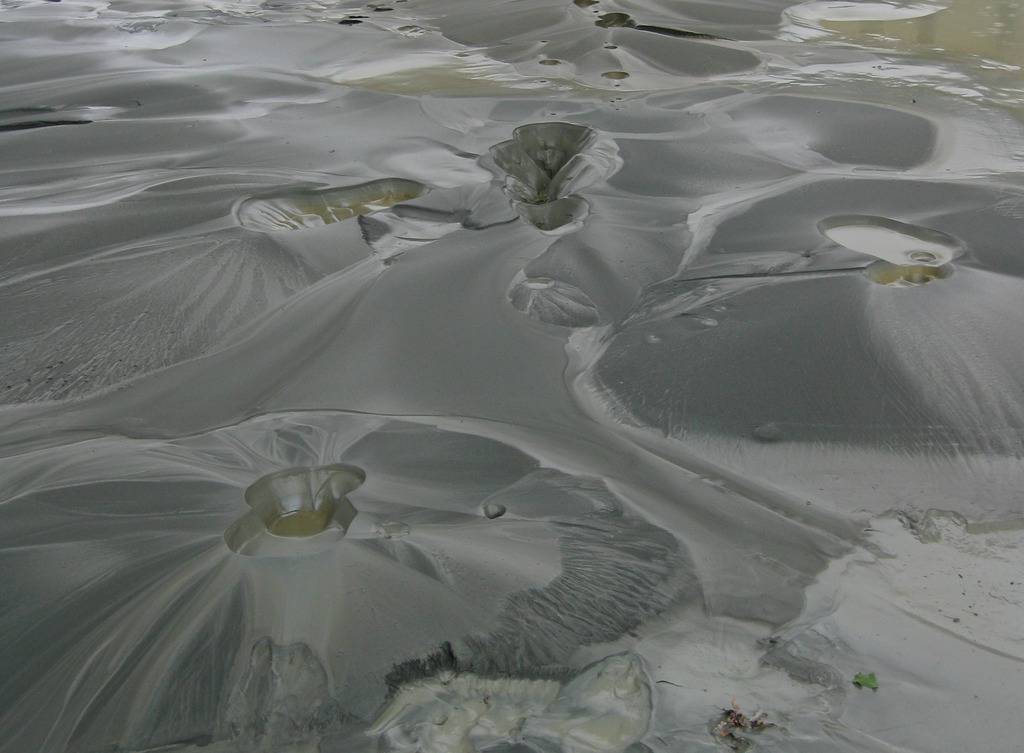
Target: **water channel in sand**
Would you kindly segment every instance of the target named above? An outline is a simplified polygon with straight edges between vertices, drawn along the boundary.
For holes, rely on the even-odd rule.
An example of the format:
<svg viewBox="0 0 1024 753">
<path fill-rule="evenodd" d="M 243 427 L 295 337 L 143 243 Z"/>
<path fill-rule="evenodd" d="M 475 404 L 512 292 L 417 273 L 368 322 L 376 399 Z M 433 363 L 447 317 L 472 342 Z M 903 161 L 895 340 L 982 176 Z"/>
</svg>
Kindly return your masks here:
<svg viewBox="0 0 1024 753">
<path fill-rule="evenodd" d="M 518 753 L 1014 751 L 1024 739 L 1024 399 L 1024 7 L 1011 0 L 799 3 L 788 0 L 295 0 L 0 0 L 0 748 L 0 753 L 313 753 Z M 875 673 L 877 690 L 855 685 L 858 673 Z"/>
</svg>

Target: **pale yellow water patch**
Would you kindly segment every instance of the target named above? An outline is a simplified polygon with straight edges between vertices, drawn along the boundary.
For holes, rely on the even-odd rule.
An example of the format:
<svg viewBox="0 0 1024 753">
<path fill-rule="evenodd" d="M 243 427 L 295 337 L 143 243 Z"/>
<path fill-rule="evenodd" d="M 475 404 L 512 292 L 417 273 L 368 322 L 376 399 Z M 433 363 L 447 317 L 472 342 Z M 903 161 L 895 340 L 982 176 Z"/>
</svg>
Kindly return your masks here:
<svg viewBox="0 0 1024 753">
<path fill-rule="evenodd" d="M 298 189 L 245 200 L 238 206 L 237 213 L 240 225 L 248 229 L 271 232 L 324 226 L 357 216 L 381 210 L 423 195 L 428 191 L 426 186 L 414 181 L 390 178 L 347 187 L 320 190 Z"/>
<path fill-rule="evenodd" d="M 326 510 L 296 510 L 279 516 L 273 519 L 266 528 L 270 533 L 277 536 L 294 537 L 305 537 L 314 535 L 326 529 L 330 522 L 330 517 Z"/>
<path fill-rule="evenodd" d="M 898 265 L 883 261 L 879 261 L 868 266 L 865 271 L 869 279 L 876 283 L 893 287 L 916 287 L 937 280 L 945 279 L 952 274 L 952 266 L 948 265 L 940 267 L 920 264 L 908 265 Z"/>
<path fill-rule="evenodd" d="M 818 23 L 824 28 L 835 32 L 852 41 L 877 44 L 881 41 L 907 51 L 939 53 L 943 57 L 975 56 L 982 59 L 1016 67 L 1024 66 L 1024 7 L 1016 0 L 950 0 L 945 8 L 907 18 L 822 18 Z"/>
</svg>

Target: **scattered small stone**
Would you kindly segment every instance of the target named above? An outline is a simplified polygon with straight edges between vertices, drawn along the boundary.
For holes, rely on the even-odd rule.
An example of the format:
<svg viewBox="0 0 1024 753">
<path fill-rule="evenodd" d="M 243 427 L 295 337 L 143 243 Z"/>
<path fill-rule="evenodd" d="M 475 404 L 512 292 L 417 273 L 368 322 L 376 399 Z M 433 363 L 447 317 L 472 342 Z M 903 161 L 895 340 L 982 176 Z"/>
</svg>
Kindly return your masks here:
<svg viewBox="0 0 1024 753">
<path fill-rule="evenodd" d="M 483 508 L 484 515 L 489 519 L 496 519 L 501 517 L 506 513 L 507 509 L 504 505 L 497 503 L 490 502 L 485 504 Z"/>
<path fill-rule="evenodd" d="M 777 442 L 784 439 L 784 433 L 775 423 L 769 423 L 764 425 L 756 427 L 753 431 L 754 438 L 762 442 L 768 443 Z"/>
</svg>

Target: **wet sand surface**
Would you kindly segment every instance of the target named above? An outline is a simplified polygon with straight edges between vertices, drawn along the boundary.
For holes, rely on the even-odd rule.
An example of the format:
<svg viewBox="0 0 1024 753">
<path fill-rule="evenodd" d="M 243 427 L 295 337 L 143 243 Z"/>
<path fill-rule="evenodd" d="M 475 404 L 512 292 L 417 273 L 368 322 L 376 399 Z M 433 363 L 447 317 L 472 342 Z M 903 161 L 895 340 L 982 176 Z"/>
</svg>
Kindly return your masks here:
<svg viewBox="0 0 1024 753">
<path fill-rule="evenodd" d="M 232 1 L 4 0 L 0 13 L 0 752 L 11 753 L 190 752 L 641 753 L 645 751 L 1018 752 L 1024 739 L 1024 232 L 1024 9 L 1017 1 L 787 2 L 782 0 Z"/>
</svg>

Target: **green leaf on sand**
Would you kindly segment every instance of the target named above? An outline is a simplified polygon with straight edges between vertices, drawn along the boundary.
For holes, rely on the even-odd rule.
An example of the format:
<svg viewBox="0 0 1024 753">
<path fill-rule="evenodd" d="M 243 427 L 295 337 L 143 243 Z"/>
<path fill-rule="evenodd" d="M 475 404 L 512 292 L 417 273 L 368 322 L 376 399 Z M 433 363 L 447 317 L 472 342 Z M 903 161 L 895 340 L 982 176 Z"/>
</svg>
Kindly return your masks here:
<svg viewBox="0 0 1024 753">
<path fill-rule="evenodd" d="M 878 689 L 878 683 L 874 672 L 869 673 L 857 673 L 853 681 L 854 684 L 864 688 L 874 689 Z"/>
</svg>

